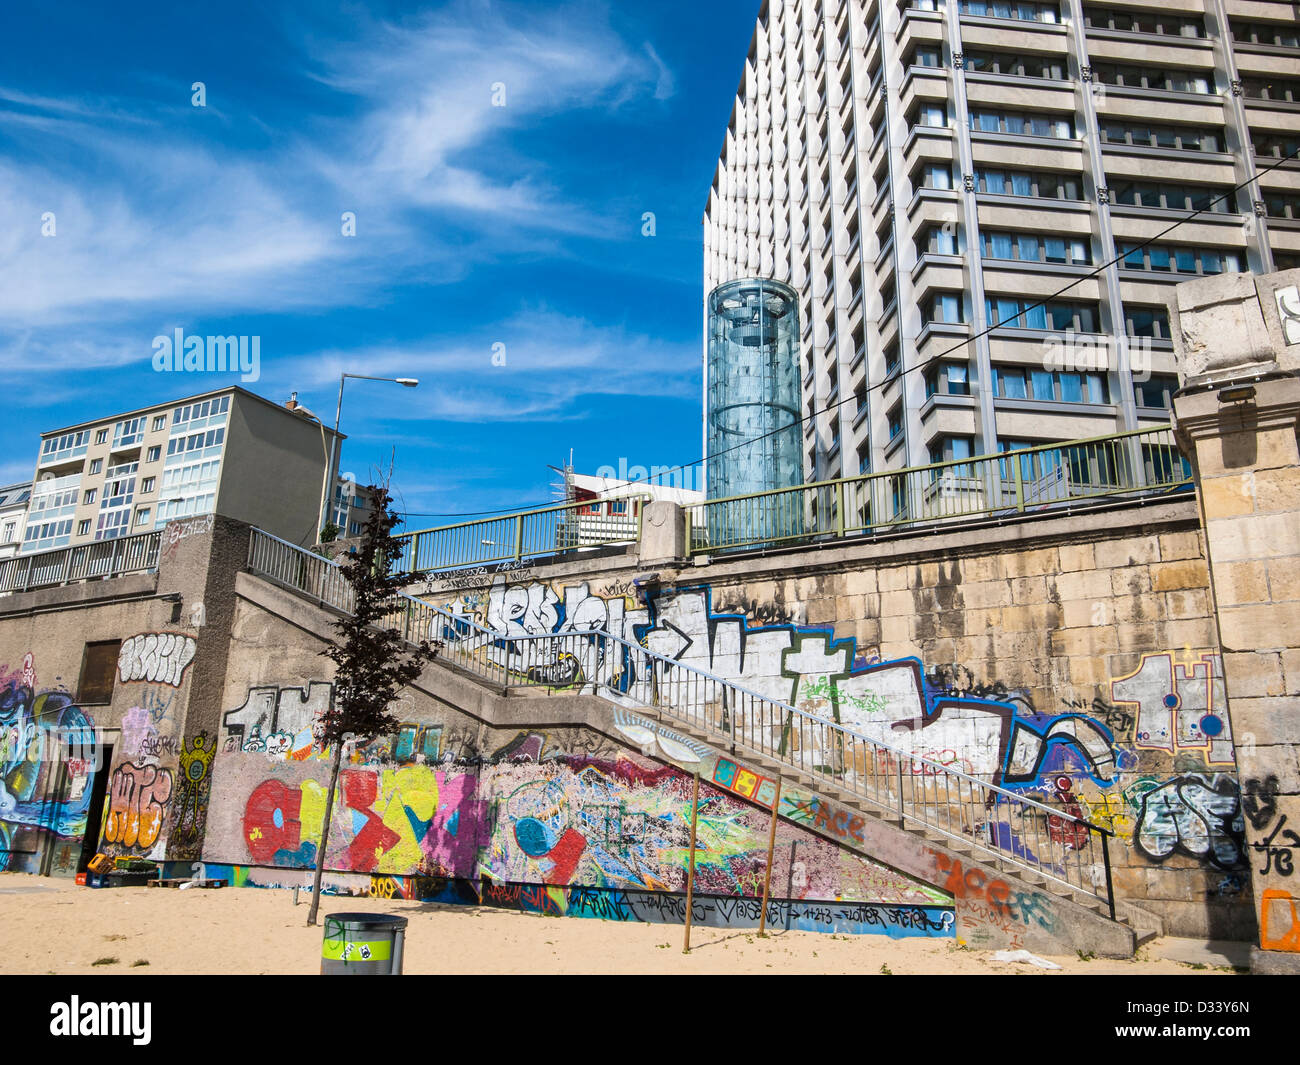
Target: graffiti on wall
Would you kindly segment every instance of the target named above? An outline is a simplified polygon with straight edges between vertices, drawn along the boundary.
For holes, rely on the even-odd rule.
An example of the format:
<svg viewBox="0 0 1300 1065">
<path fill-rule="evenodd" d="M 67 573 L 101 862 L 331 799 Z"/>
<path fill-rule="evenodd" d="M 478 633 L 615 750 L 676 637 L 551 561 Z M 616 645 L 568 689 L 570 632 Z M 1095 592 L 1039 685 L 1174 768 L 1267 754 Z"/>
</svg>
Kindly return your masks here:
<svg viewBox="0 0 1300 1065">
<path fill-rule="evenodd" d="M 206 817 L 211 781 L 211 769 L 217 746 L 216 738 L 201 730 L 182 745 L 177 755 L 178 768 L 175 793 L 173 797 L 168 845 L 168 857 L 175 859 L 198 858 Z"/>
<path fill-rule="evenodd" d="M 163 827 L 165 814 L 173 788 L 172 770 L 147 763 L 123 762 L 114 769 L 110 778 L 104 836 L 105 841 L 126 852 L 148 853 L 159 840 Z"/>
<path fill-rule="evenodd" d="M 1144 655 L 1134 673 L 1111 680 L 1110 686 L 1112 703 L 1133 708 L 1136 717 L 1134 743 L 1138 747 L 1177 753 L 1193 751 L 1203 753 L 1207 764 L 1232 765 L 1234 761 L 1230 722 L 1226 709 L 1226 691 L 1221 658 L 1218 654 L 1201 654 L 1194 662 L 1178 663 L 1171 652 Z"/>
<path fill-rule="evenodd" d="M 75 704 L 70 693 L 60 690 L 37 690 L 34 658 L 28 653 L 20 670 L 0 670 L 0 869 L 37 871 L 47 850 L 53 854 L 52 872 L 74 872 L 80 853 L 80 841 L 86 830 L 94 776 L 99 769 L 99 750 L 93 720 Z"/>
<path fill-rule="evenodd" d="M 179 687 L 186 671 L 196 655 L 195 639 L 183 633 L 141 633 L 123 641 L 119 654 L 118 673 L 123 682 L 145 681 Z"/>
<path fill-rule="evenodd" d="M 265 753 L 274 757 L 298 760 L 310 757 L 316 748 L 321 716 L 329 709 L 333 691 L 332 683 L 311 681 L 307 688 L 268 686 L 249 687 L 245 703 L 223 715 L 224 749 Z"/>
<path fill-rule="evenodd" d="M 498 574 L 489 588 L 475 590 L 472 615 L 477 623 L 506 635 L 568 634 L 601 629 L 816 716 L 830 718 L 901 753 L 874 770 L 936 776 L 949 766 L 1113 830 L 1139 863 L 1164 863 L 1176 855 L 1217 868 L 1244 869 L 1233 755 L 1221 659 L 1219 654 L 1165 651 L 1141 655 L 1129 671 L 1110 678 L 1091 699 L 1070 699 L 1063 713 L 1036 710 L 1028 693 L 995 679 L 981 680 L 962 664 L 937 664 L 926 673 L 917 659 L 881 660 L 875 648 L 860 650 L 852 638 L 837 638 L 831 628 L 793 625 L 755 601 L 724 593 L 728 608 L 715 610 L 709 587 L 648 590 L 643 601 L 630 594 L 595 594 L 588 582 L 553 586 L 530 578 L 513 582 Z M 566 686 L 592 681 L 626 691 L 632 664 L 601 641 L 566 641 L 564 652 L 578 663 L 561 677 Z M 1083 830 L 1059 815 L 1045 825 L 1049 838 L 1069 849 L 1084 846 Z M 1027 826 L 1004 823 L 982 829 L 1014 847 Z M 465 641 L 471 636 L 449 625 L 442 638 Z M 509 669 L 508 645 L 490 651 Z M 447 604 L 452 611 L 467 611 L 464 602 Z M 815 806 L 805 816 L 816 821 Z"/>
<path fill-rule="evenodd" d="M 534 731 L 489 742 L 493 753 L 473 764 L 357 766 L 343 769 L 330 832 L 327 868 L 389 876 L 487 877 L 504 882 L 664 892 L 683 889 L 690 821 L 692 775 L 603 741 L 606 757 L 551 751 L 549 737 Z M 319 760 L 288 762 L 246 761 L 244 752 L 228 752 L 215 760 L 216 783 L 246 788 L 240 821 L 215 828 L 210 814 L 206 858 L 305 869 L 314 865 L 320 841 L 328 766 Z M 768 814 L 735 790 L 743 775 L 761 776 L 735 760 L 718 772 L 711 758 L 704 763 L 697 837 L 697 886 L 702 893 L 751 898 L 761 894 L 766 859 Z M 943 906 L 946 897 L 790 824 L 780 825 L 773 885 L 784 884 L 789 897 L 808 899 L 856 899 Z M 730 775 L 732 788 L 706 782 Z"/>
<path fill-rule="evenodd" d="M 1203 860 L 1222 870 L 1238 868 L 1243 864 L 1243 826 L 1237 783 L 1232 777 L 1192 775 L 1172 779 L 1140 794 L 1134 836 L 1135 847 L 1151 861 L 1161 861 L 1176 853 Z"/>
</svg>

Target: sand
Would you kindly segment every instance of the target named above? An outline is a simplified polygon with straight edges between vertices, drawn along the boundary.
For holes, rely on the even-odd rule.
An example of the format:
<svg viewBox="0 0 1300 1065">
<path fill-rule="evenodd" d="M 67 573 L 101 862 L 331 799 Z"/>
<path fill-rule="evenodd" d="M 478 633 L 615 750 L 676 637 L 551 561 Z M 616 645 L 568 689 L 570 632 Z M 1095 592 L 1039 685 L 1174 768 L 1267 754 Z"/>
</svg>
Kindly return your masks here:
<svg viewBox="0 0 1300 1065">
<path fill-rule="evenodd" d="M 954 941 L 781 932 L 761 940 L 753 930 L 694 928 L 690 955 L 682 954 L 683 927 L 541 916 L 487 908 L 325 896 L 320 912 L 376 912 L 409 917 L 404 971 L 409 974 L 649 973 L 943 974 L 1060 975 L 1023 964 L 995 963 L 989 953 L 960 949 Z M 292 891 L 267 889 L 89 889 L 64 881 L 8 873 L 0 878 L 0 923 L 8 930 L 6 951 L 0 953 L 0 974 L 315 974 L 319 969 L 323 929 L 306 926 L 308 893 L 295 905 Z M 1148 947 L 1133 961 L 1051 956 L 1065 974 L 1190 974 L 1214 972 L 1158 957 Z"/>
</svg>

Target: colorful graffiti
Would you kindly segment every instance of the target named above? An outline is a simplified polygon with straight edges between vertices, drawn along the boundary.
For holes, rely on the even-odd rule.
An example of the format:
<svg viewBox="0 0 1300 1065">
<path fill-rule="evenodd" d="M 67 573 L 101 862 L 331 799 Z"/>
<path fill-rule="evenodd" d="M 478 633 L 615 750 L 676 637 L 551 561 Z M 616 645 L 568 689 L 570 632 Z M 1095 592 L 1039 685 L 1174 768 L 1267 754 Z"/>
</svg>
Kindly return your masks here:
<svg viewBox="0 0 1300 1065">
<path fill-rule="evenodd" d="M 1133 673 L 1111 680 L 1111 699 L 1116 704 L 1136 707 L 1134 746 L 1176 754 L 1190 751 L 1203 752 L 1206 763 L 1228 765 L 1234 764 L 1233 747 L 1221 658 L 1218 654 L 1204 654 L 1186 663 L 1176 662 L 1173 653 L 1144 654 L 1138 667 Z"/>
<path fill-rule="evenodd" d="M 496 743 L 492 758 L 473 764 L 358 766 L 343 769 L 331 825 L 327 869 L 385 876 L 486 877 L 501 882 L 665 892 L 684 889 L 690 821 L 691 774 L 607 743 L 587 745 L 614 748 L 606 758 L 548 752 L 547 737 L 533 731 Z M 238 825 L 209 826 L 205 858 L 307 869 L 316 863 L 329 766 L 318 759 L 299 763 L 247 759 L 245 752 L 228 752 L 214 762 L 214 789 L 247 788 Z M 698 816 L 696 883 L 701 893 L 750 898 L 761 896 L 769 816 L 759 805 L 764 778 L 736 761 L 710 756 L 702 761 L 703 785 Z M 944 905 L 946 897 L 792 824 L 780 824 L 772 882 L 794 898 Z M 648 722 L 625 715 L 628 727 L 648 728 Z M 671 731 L 658 742 L 674 743 Z"/>
<path fill-rule="evenodd" d="M 146 853 L 157 843 L 162 832 L 166 810 L 173 790 L 172 770 L 144 763 L 123 762 L 115 768 L 110 779 L 108 806 L 104 830 L 104 840 L 122 850 Z"/>
<path fill-rule="evenodd" d="M 0 869 L 38 872 L 47 853 L 52 855 L 51 872 L 72 874 L 80 855 L 80 841 L 86 830 L 94 776 L 99 769 L 99 748 L 92 718 L 76 705 L 68 692 L 57 690 L 37 691 L 33 655 L 27 654 L 20 670 L 0 672 Z"/>
<path fill-rule="evenodd" d="M 223 715 L 224 743 L 222 749 L 264 753 L 276 758 L 299 760 L 310 757 L 318 747 L 316 741 L 321 716 L 329 709 L 334 687 L 330 682 L 310 681 L 307 688 L 269 686 L 249 687 L 245 703 Z"/>
<path fill-rule="evenodd" d="M 1239 868 L 1244 864 L 1243 848 L 1244 834 L 1237 782 L 1224 774 L 1211 777 L 1192 775 L 1173 779 L 1141 793 L 1133 839 L 1135 847 L 1151 861 L 1162 861 L 1176 853 L 1206 861 L 1223 870 Z"/>
<path fill-rule="evenodd" d="M 1261 949 L 1300 953 L 1300 900 L 1285 890 L 1269 888 L 1261 893 L 1260 936 Z"/>
<path fill-rule="evenodd" d="M 119 652 L 118 672 L 122 682 L 145 681 L 177 687 L 181 684 L 186 670 L 196 655 L 196 643 L 192 637 L 181 633 L 143 633 L 131 637 L 123 642 Z"/>
<path fill-rule="evenodd" d="M 168 840 L 168 857 L 176 859 L 198 858 L 205 824 L 211 779 L 211 769 L 217 746 L 216 738 L 201 730 L 181 746 L 177 756 L 178 766 L 177 787 L 173 798 L 171 827 Z"/>
</svg>

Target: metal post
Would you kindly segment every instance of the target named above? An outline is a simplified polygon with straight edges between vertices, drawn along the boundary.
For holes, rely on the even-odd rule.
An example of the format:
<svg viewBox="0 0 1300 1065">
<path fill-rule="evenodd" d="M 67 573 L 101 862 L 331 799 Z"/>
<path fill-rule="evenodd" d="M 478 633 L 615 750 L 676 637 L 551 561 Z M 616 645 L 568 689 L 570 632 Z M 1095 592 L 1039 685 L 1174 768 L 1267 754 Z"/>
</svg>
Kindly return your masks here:
<svg viewBox="0 0 1300 1065">
<path fill-rule="evenodd" d="M 521 559 L 523 551 L 523 515 L 516 515 L 515 522 L 515 542 L 514 557 L 516 561 Z"/>
<path fill-rule="evenodd" d="M 778 775 L 776 783 L 776 792 L 770 820 L 767 856 L 759 931 L 759 937 L 765 937 L 765 927 L 770 894 L 770 888 L 775 840 L 782 785 L 782 778 Z"/>
<path fill-rule="evenodd" d="M 699 787 L 700 775 L 698 763 L 693 778 L 691 823 L 687 870 L 687 889 L 684 943 L 683 953 L 689 954 L 690 949 L 690 937 L 692 917 L 695 853 L 697 833 Z"/>
<path fill-rule="evenodd" d="M 1111 864 L 1108 847 L 1108 837 L 1110 833 L 1102 832 L 1103 857 L 1106 880 L 1107 896 L 1110 918 L 1114 921 L 1116 916 L 1114 894 L 1112 882 Z"/>
</svg>

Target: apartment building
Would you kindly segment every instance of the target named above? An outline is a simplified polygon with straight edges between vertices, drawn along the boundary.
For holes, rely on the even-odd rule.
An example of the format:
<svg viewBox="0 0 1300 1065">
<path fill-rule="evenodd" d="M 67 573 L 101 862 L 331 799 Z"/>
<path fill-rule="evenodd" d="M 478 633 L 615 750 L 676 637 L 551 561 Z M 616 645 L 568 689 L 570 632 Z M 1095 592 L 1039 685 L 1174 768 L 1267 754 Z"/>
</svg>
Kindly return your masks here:
<svg viewBox="0 0 1300 1065">
<path fill-rule="evenodd" d="M 819 480 L 1165 424 L 1176 380 L 1165 302 L 1173 285 L 1204 273 L 1271 271 L 1300 265 L 1300 161 L 1286 158 L 1300 149 L 1300 5 L 1258 0 L 1107 0 L 767 0 L 760 11 L 704 217 L 704 289 L 752 275 L 787 282 L 800 293 L 804 478 Z M 1163 233 L 1193 209 L 1198 217 Z"/>
<path fill-rule="evenodd" d="M 29 481 L 0 488 L 0 559 L 11 557 L 18 553 L 23 541 L 27 510 L 30 499 L 32 483 Z"/>
<path fill-rule="evenodd" d="M 333 432 L 316 419 L 237 387 L 230 387 L 42 433 L 21 551 L 35 552 L 152 531 L 177 518 L 214 513 L 246 521 L 294 543 L 314 543 L 320 515 L 322 493 Z"/>
</svg>

